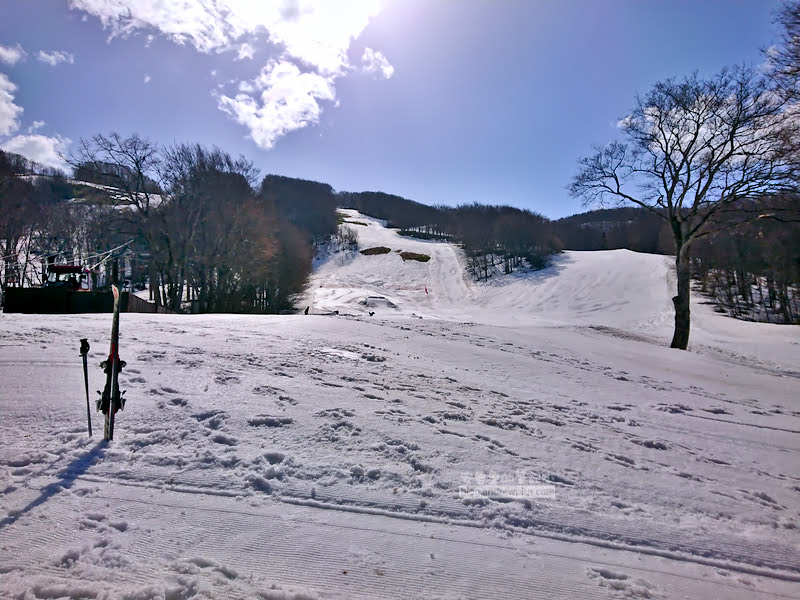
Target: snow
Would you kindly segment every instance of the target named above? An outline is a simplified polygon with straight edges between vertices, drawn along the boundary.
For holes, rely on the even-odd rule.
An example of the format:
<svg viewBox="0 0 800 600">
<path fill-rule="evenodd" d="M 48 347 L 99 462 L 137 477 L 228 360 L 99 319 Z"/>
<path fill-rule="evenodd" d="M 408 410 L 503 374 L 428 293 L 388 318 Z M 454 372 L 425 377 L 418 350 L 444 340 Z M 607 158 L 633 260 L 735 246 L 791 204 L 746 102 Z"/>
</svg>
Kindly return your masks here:
<svg viewBox="0 0 800 600">
<path fill-rule="evenodd" d="M 401 237 L 378 221 L 349 211 L 362 249 L 382 245 L 393 249 L 386 255 L 334 252 L 320 262 L 307 293 L 310 316 L 122 315 L 120 326 L 126 410 L 118 415 L 114 442 L 101 442 L 102 420 L 93 412 L 94 438 L 87 438 L 79 339 L 90 339 L 90 390 L 100 389 L 111 315 L 1 315 L 0 334 L 0 596 L 12 598 L 732 598 L 800 598 L 800 472 L 800 330 L 792 327 L 735 321 L 696 301 L 690 351 L 670 350 L 672 277 L 668 258 L 623 251 L 563 254 L 547 269 L 479 284 L 464 276 L 464 255 L 453 245 Z M 430 262 L 402 261 L 396 249 L 429 254 Z"/>
<path fill-rule="evenodd" d="M 396 315 L 432 317 L 500 325 L 527 324 L 595 324 L 632 326 L 637 329 L 651 329 L 668 321 L 672 315 L 668 277 L 670 258 L 662 256 L 639 254 L 628 251 L 567 252 L 554 258 L 550 267 L 541 271 L 518 273 L 485 283 L 473 283 L 465 274 L 463 253 L 452 244 L 400 236 L 395 230 L 385 228 L 382 221 L 345 209 L 346 220 L 368 224 L 360 226 L 347 225 L 359 235 L 360 249 L 382 246 L 392 248 L 392 253 L 375 256 L 364 256 L 356 252 L 334 254 L 317 269 L 307 302 L 317 312 L 339 311 L 363 315 L 371 309 L 363 304 L 366 298 L 383 297 L 398 307 L 391 312 L 379 311 L 382 316 Z M 430 255 L 432 259 L 426 263 L 400 259 L 400 250 Z"/>
</svg>

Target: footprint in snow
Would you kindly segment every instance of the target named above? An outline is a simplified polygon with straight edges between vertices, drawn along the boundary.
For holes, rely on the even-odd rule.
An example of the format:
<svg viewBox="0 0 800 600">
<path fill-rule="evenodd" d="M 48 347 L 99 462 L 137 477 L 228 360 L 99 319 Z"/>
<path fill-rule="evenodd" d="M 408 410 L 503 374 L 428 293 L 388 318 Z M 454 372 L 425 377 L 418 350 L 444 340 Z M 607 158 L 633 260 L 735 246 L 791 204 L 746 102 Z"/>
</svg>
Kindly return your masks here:
<svg viewBox="0 0 800 600">
<path fill-rule="evenodd" d="M 236 438 L 220 433 L 219 433 L 211 437 L 212 442 L 228 446 L 233 446 L 238 444 L 238 440 Z"/>
<path fill-rule="evenodd" d="M 220 565 L 212 560 L 200 557 L 197 557 L 181 563 L 174 564 L 174 569 L 180 573 L 196 573 L 200 570 L 206 570 L 221 574 L 228 580 L 233 580 L 239 577 L 238 572 L 224 565 Z M 189 597 L 187 596 L 181 595 L 181 597 Z"/>
<path fill-rule="evenodd" d="M 606 456 L 606 460 L 610 461 L 629 468 L 635 467 L 635 461 L 627 456 L 619 454 L 611 454 Z"/>
<path fill-rule="evenodd" d="M 749 499 L 754 501 L 762 505 L 777 509 L 783 509 L 782 505 L 779 505 L 777 501 L 766 493 L 762 491 L 753 492 L 749 492 L 745 491 L 745 496 Z"/>
<path fill-rule="evenodd" d="M 658 450 L 667 450 L 670 448 L 666 443 L 654 440 L 643 440 L 633 439 L 632 442 L 633 443 L 643 447 Z"/>
<path fill-rule="evenodd" d="M 293 423 L 293 419 L 288 417 L 261 415 L 248 419 L 248 425 L 256 427 L 282 427 Z"/>
<path fill-rule="evenodd" d="M 707 408 L 701 409 L 702 411 L 717 415 L 731 415 L 732 413 L 724 408 L 718 407 L 713 407 L 711 408 Z"/>
<path fill-rule="evenodd" d="M 692 408 L 686 405 L 678 404 L 668 405 L 662 403 L 656 406 L 656 410 L 664 412 L 668 412 L 672 414 L 683 414 L 687 412 L 692 412 Z"/>
<path fill-rule="evenodd" d="M 279 394 L 283 392 L 283 390 L 279 388 L 274 387 L 267 385 L 257 385 L 252 390 L 255 394 L 263 396 L 273 394 Z"/>
<path fill-rule="evenodd" d="M 212 410 L 192 415 L 195 419 L 204 424 L 208 428 L 212 430 L 216 430 L 220 429 L 229 416 L 225 411 L 216 411 Z"/>
<path fill-rule="evenodd" d="M 627 574 L 606 568 L 592 568 L 587 571 L 588 577 L 597 581 L 600 586 L 606 588 L 622 593 L 627 598 L 654 598 L 663 597 L 658 592 L 658 587 L 647 581 L 640 578 L 633 580 Z"/>
<path fill-rule="evenodd" d="M 628 575 L 603 568 L 592 568 L 589 573 L 589 576 L 593 578 L 601 578 L 607 580 L 625 581 L 629 579 Z"/>
<path fill-rule="evenodd" d="M 597 448 L 590 443 L 586 442 L 578 441 L 572 442 L 572 448 L 580 451 L 592 453 L 596 452 Z"/>
</svg>

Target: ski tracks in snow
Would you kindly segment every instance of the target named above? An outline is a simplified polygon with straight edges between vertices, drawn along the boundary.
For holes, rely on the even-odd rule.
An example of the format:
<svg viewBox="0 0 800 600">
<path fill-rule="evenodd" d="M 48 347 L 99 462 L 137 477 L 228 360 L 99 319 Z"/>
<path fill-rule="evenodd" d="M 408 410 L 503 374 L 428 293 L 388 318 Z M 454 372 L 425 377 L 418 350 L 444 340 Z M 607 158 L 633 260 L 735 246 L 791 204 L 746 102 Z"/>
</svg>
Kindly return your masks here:
<svg viewBox="0 0 800 600">
<path fill-rule="evenodd" d="M 494 584 L 504 597 L 593 595 L 591 591 L 630 597 L 671 597 L 676 589 L 702 589 L 701 584 L 623 569 L 625 552 L 659 572 L 689 573 L 746 598 L 760 591 L 778 593 L 798 578 L 797 497 L 800 481 L 792 469 L 800 420 L 790 400 L 791 379 L 739 368 L 709 377 L 721 364 L 713 356 L 677 354 L 648 341 L 577 328 L 505 328 L 425 320 L 376 321 L 337 317 L 153 317 L 127 314 L 122 324 L 122 357 L 129 361 L 120 383 L 130 400 L 119 417 L 117 440 L 107 446 L 85 438 L 79 393 L 52 396 L 50 381 L 62 381 L 82 391 L 78 354 L 55 344 L 48 352 L 48 376 L 33 379 L 15 366 L 42 350 L 19 347 L 0 356 L 4 374 L 2 471 L 3 477 L 2 553 L 10 559 L 7 576 L 101 581 L 108 573 L 129 573 L 130 598 L 141 597 L 156 578 L 159 594 L 236 596 L 278 585 L 272 597 L 333 597 L 344 592 L 391 597 L 401 582 L 415 578 L 405 564 L 428 574 L 404 597 L 436 597 L 423 589 L 446 591 L 446 579 L 463 575 L 462 563 L 478 571 L 488 551 L 495 564 Z M 415 549 L 425 528 L 457 534 L 477 548 L 449 562 L 423 561 L 425 554 L 375 549 L 369 529 L 390 527 L 410 535 Z M 463 497 L 461 487 L 473 478 L 500 474 L 555 488 L 555 498 Z M 521 578 L 502 568 L 510 563 L 529 570 L 544 559 L 529 543 L 564 556 L 584 553 L 560 589 L 554 576 Z M 334 529 L 323 541 L 338 551 L 323 556 L 310 550 L 325 523 L 342 521 L 344 529 L 372 523 L 354 540 Z M 51 342 L 87 329 L 102 337 L 102 318 L 64 317 L 63 337 L 51 326 Z M 93 587 L 58 590 L 43 583 L 33 597 L 57 593 L 78 598 Z M 452 542 L 430 542 L 430 555 L 453 553 Z M 287 510 L 314 525 L 275 522 Z M 486 588 L 466 586 L 455 597 Z M 498 549 L 481 551 L 489 536 Z M 766 390 L 761 398 L 749 395 L 753 388 Z M 275 527 L 287 533 L 275 542 Z M 250 559 L 261 551 L 272 559 Z M 613 565 L 592 564 L 602 557 Z M 17 328 L 24 338 L 27 320 Z"/>
</svg>

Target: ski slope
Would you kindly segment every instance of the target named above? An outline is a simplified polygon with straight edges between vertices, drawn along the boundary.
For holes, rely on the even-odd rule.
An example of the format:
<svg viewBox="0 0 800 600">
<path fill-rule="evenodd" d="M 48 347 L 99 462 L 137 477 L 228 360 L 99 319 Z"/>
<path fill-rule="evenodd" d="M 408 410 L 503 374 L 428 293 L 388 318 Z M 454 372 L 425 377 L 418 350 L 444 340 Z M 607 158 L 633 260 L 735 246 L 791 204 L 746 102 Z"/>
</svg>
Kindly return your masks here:
<svg viewBox="0 0 800 600">
<path fill-rule="evenodd" d="M 320 312 L 336 310 L 361 314 L 370 310 L 364 303 L 367 298 L 384 297 L 398 308 L 378 311 L 381 315 L 418 315 L 428 317 L 475 320 L 495 324 L 525 323 L 629 325 L 640 329 L 651 329 L 665 322 L 671 315 L 668 274 L 670 260 L 666 257 L 633 253 L 629 251 L 568 252 L 554 258 L 551 267 L 538 272 L 527 272 L 494 279 L 485 284 L 473 283 L 465 274 L 465 258 L 461 250 L 452 244 L 400 236 L 395 230 L 385 228 L 382 221 L 362 215 L 352 210 L 344 210 L 347 225 L 359 235 L 359 249 L 383 246 L 394 250 L 390 254 L 367 256 L 356 253 L 333 255 L 317 269 L 310 291 L 309 303 Z M 425 263 L 401 259 L 400 250 L 430 255 L 432 259 Z"/>
<path fill-rule="evenodd" d="M 615 329 L 663 343 L 671 341 L 674 315 L 671 298 L 675 293 L 674 261 L 672 257 L 621 250 L 586 252 L 567 251 L 552 258 L 550 267 L 539 271 L 518 272 L 479 283 L 471 280 L 465 273 L 466 259 L 462 251 L 452 244 L 400 236 L 397 230 L 386 228 L 383 221 L 347 209 L 339 211 L 345 216 L 345 226 L 357 231 L 360 250 L 381 246 L 393 249 L 388 255 L 365 256 L 357 252 L 328 254 L 319 262 L 307 294 L 299 303 L 320 314 L 336 311 L 361 317 L 373 311 L 376 318 L 421 317 L 504 326 L 602 327 Z M 760 358 L 786 365 L 800 364 L 800 335 L 797 328 L 739 321 L 718 315 L 695 293 L 692 297 L 692 332 L 690 342 L 694 348 L 712 351 L 719 346 L 726 346 L 728 351 L 753 347 Z M 400 250 L 430 255 L 428 263 L 400 259 Z M 790 350 L 786 356 L 785 344 Z"/>
<path fill-rule="evenodd" d="M 103 385 L 99 364 L 107 351 L 111 315 L 0 315 L 0 596 L 4 598 L 265 598 L 274 599 L 419 598 L 800 598 L 800 335 L 798 328 L 733 321 L 695 301 L 690 351 L 670 350 L 672 285 L 669 258 L 622 251 L 563 254 L 547 269 L 478 284 L 465 277 L 463 255 L 451 244 L 402 238 L 378 221 L 349 211 L 362 248 L 390 246 L 388 256 L 333 253 L 320 260 L 305 298 L 310 316 L 153 315 L 123 314 L 120 323 L 121 385 L 128 399 L 111 444 L 87 437 L 79 338 L 90 339 L 90 390 Z M 429 254 L 429 262 L 402 261 L 396 249 Z"/>
</svg>

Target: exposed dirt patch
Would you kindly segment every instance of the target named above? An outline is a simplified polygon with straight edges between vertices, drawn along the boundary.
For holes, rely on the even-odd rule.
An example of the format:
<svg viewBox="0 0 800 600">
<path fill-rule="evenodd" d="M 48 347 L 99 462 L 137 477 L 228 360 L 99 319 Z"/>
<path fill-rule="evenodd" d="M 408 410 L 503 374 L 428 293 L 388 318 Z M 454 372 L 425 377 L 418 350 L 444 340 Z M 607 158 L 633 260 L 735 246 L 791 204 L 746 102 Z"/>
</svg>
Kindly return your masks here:
<svg viewBox="0 0 800 600">
<path fill-rule="evenodd" d="M 405 261 L 406 260 L 415 260 L 421 262 L 426 262 L 430 260 L 430 256 L 425 254 L 410 252 L 405 251 L 400 253 L 401 258 Z"/>
<path fill-rule="evenodd" d="M 380 247 L 375 247 L 362 250 L 359 252 L 363 255 L 376 255 L 387 254 L 391 252 L 390 248 L 382 246 L 378 246 Z"/>
</svg>

